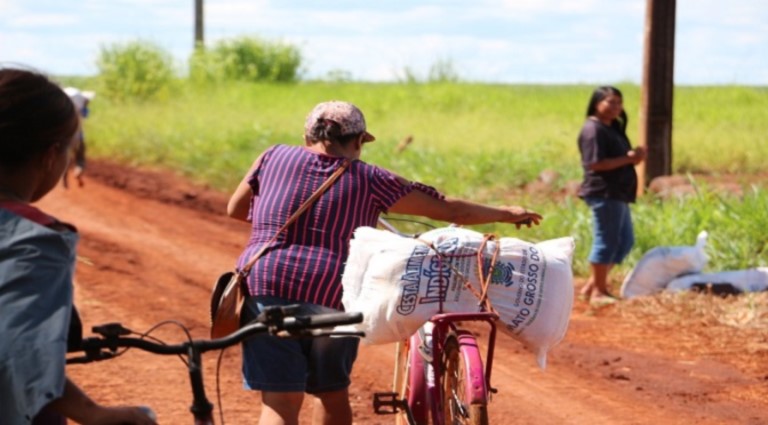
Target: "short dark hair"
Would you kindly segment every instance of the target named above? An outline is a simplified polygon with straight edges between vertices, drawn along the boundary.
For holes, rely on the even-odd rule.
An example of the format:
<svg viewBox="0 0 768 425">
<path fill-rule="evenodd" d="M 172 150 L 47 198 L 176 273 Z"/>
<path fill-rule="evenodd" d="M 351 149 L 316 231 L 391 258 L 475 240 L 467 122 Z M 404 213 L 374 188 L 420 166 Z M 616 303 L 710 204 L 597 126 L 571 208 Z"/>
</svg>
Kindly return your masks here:
<svg viewBox="0 0 768 425">
<path fill-rule="evenodd" d="M 597 111 L 597 104 L 607 97 L 612 94 L 623 99 L 623 96 L 621 92 L 618 88 L 611 86 L 601 86 L 596 88 L 593 92 L 587 107 L 586 115 L 587 117 L 594 116 Z M 617 120 L 613 124 L 622 134 L 626 134 L 626 129 L 628 122 L 628 118 L 625 111 L 622 110 L 621 114 Z"/>
<path fill-rule="evenodd" d="M 37 155 L 58 143 L 67 146 L 79 127 L 79 119 L 72 102 L 59 86 L 40 72 L 26 68 L 0 64 L 0 166 L 14 168 L 25 164 Z"/>
<path fill-rule="evenodd" d="M 324 118 L 319 118 L 306 133 L 305 135 L 308 141 L 315 143 L 322 141 L 328 141 L 345 146 L 353 140 L 360 137 L 362 133 L 343 135 L 342 132 L 341 125 L 335 121 Z"/>
</svg>

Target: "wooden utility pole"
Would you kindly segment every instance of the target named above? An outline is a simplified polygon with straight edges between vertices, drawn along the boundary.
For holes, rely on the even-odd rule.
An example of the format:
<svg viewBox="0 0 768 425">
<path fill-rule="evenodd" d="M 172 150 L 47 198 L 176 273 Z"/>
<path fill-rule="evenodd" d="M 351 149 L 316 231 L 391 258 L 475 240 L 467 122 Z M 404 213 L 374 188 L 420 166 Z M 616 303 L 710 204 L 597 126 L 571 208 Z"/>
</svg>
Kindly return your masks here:
<svg viewBox="0 0 768 425">
<path fill-rule="evenodd" d="M 654 178 L 659 176 L 670 175 L 672 171 L 672 127 L 674 76 L 674 51 L 676 0 L 647 0 L 644 46 L 643 78 L 641 92 L 640 128 L 639 132 L 640 144 L 647 147 L 648 155 L 643 168 L 639 166 L 640 190 Z"/>
<path fill-rule="evenodd" d="M 204 30 L 203 7 L 203 0 L 195 0 L 195 19 L 194 48 L 200 48 L 204 46 Z"/>
</svg>

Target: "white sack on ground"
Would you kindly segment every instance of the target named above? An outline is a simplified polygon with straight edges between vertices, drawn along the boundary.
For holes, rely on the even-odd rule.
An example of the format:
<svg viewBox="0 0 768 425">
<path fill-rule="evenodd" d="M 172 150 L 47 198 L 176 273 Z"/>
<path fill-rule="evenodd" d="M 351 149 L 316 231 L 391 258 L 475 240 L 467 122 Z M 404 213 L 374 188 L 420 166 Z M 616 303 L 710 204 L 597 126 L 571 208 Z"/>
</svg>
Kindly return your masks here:
<svg viewBox="0 0 768 425">
<path fill-rule="evenodd" d="M 706 264 L 707 258 L 705 251 L 707 232 L 703 231 L 698 234 L 695 246 L 657 247 L 650 250 L 645 254 L 626 277 L 619 292 L 623 298 L 655 294 L 664 290 L 673 279 L 685 274 L 701 272 Z"/>
<path fill-rule="evenodd" d="M 679 277 L 670 282 L 666 289 L 670 291 L 677 292 L 691 289 L 694 284 L 730 284 L 735 288 L 742 292 L 758 292 L 768 290 L 768 267 L 757 268 L 713 273 L 695 273 Z"/>
<path fill-rule="evenodd" d="M 454 227 L 437 229 L 421 235 L 418 240 L 399 236 L 387 231 L 364 227 L 357 229 L 351 242 L 349 259 L 342 279 L 344 290 L 343 301 L 345 310 L 363 312 L 364 321 L 355 327 L 367 334 L 363 341 L 370 344 L 390 343 L 406 339 L 438 312 L 441 298 L 444 313 L 478 311 L 478 301 L 475 295 L 465 287 L 465 278 L 478 294 L 481 287 L 476 254 L 482 243 L 483 235 L 468 229 Z M 488 293 L 490 301 L 500 316 L 499 329 L 523 343 L 537 355 L 540 366 L 544 367 L 547 351 L 565 337 L 573 301 L 572 267 L 573 238 L 567 237 L 534 244 L 514 238 L 501 238 L 486 244 L 484 258 L 486 271 L 496 245 L 500 248 Z M 429 244 L 436 247 L 443 256 L 442 261 Z"/>
</svg>

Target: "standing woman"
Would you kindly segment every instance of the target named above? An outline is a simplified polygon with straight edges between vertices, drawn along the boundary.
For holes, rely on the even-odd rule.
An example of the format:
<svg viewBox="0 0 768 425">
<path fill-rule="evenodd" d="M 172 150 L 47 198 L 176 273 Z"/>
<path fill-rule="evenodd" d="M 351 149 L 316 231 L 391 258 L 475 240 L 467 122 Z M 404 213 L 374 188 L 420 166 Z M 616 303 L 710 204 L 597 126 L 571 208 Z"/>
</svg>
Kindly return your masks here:
<svg viewBox="0 0 768 425">
<path fill-rule="evenodd" d="M 613 266 L 620 263 L 629 253 L 634 243 L 634 234 L 629 205 L 635 201 L 638 181 L 634 166 L 645 160 L 646 153 L 643 147 L 632 148 L 626 134 L 627 116 L 624 110 L 621 92 L 615 87 L 603 86 L 595 89 L 587 107 L 587 118 L 581 130 L 578 140 L 584 176 L 578 195 L 584 200 L 592 211 L 593 227 L 593 239 L 589 260 L 591 267 L 591 276 L 580 292 L 581 298 L 596 304 L 612 302 L 617 298 L 608 291 L 608 275 Z"/>
<path fill-rule="evenodd" d="M 76 345 L 81 334 L 80 323 L 73 305 L 73 290 L 72 279 L 78 235 L 75 228 L 50 216 L 31 205 L 53 189 L 60 180 L 68 165 L 69 151 L 77 141 L 79 118 L 68 96 L 46 77 L 30 70 L 3 67 L 0 63 L 0 421 L 5 425 L 55 425 L 65 424 L 67 418 L 81 424 L 155 424 L 137 407 L 107 407 L 97 404 L 80 390 L 64 373 L 67 347 Z"/>
<path fill-rule="evenodd" d="M 305 123 L 304 146 L 275 145 L 260 155 L 233 194 L 228 205 L 228 215 L 251 223 L 251 236 L 238 264 L 241 268 L 262 246 L 271 239 L 294 212 L 343 164 L 349 163 L 348 168 L 266 251 L 256 262 L 248 278 L 249 295 L 243 309 L 243 320 L 251 320 L 267 305 L 301 304 L 300 314 L 313 314 L 343 310 L 341 277 L 353 232 L 359 226 L 376 226 L 379 215 L 384 212 L 418 215 L 459 224 L 477 224 L 497 222 L 525 225 L 538 224 L 542 216 L 518 206 L 494 207 L 445 197 L 433 188 L 420 183 L 409 181 L 387 170 L 359 160 L 364 144 L 376 140 L 367 130 L 362 112 L 351 103 L 332 101 L 318 104 L 309 114 Z M 305 392 L 315 396 L 313 424 L 351 425 L 352 417 L 348 389 L 352 367 L 357 355 L 358 338 L 314 338 L 299 340 L 265 336 L 247 340 L 243 345 L 243 372 L 245 389 L 261 391 L 262 406 L 259 424 L 297 424 Z"/>
</svg>

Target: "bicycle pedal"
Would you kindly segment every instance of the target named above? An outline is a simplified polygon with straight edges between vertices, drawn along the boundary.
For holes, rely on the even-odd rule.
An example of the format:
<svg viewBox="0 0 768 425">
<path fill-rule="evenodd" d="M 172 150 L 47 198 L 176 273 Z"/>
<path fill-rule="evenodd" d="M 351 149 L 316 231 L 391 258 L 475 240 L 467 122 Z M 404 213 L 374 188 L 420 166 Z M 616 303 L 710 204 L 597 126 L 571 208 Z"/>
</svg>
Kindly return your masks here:
<svg viewBox="0 0 768 425">
<path fill-rule="evenodd" d="M 405 401 L 398 398 L 399 394 L 395 392 L 388 392 L 384 393 L 373 393 L 373 401 L 374 413 L 379 414 L 396 414 L 405 407 L 407 407 Z"/>
</svg>

